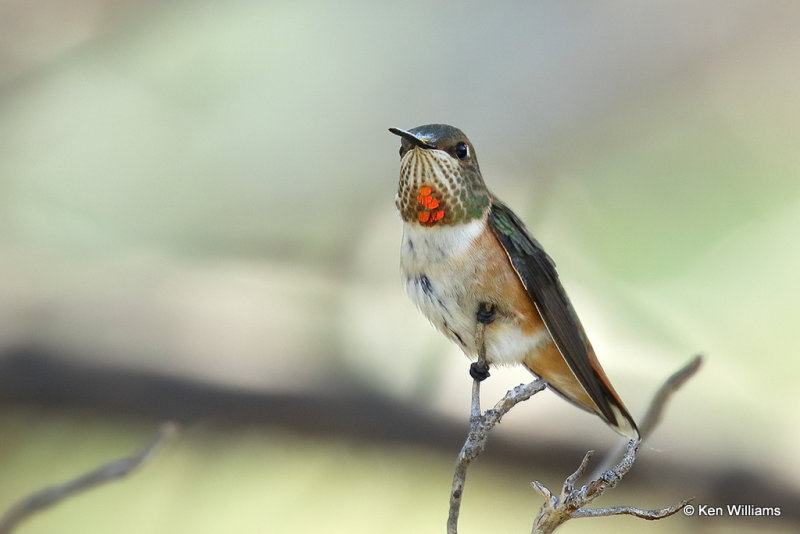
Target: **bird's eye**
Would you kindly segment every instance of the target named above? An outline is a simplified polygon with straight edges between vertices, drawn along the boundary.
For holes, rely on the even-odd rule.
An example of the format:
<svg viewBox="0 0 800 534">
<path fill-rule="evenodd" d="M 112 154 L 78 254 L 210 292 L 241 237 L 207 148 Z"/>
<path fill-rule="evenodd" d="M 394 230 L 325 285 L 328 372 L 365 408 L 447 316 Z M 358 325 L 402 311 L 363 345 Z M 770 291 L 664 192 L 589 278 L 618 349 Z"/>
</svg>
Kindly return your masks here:
<svg viewBox="0 0 800 534">
<path fill-rule="evenodd" d="M 458 142 L 455 146 L 455 154 L 457 158 L 462 160 L 466 158 L 469 154 L 469 152 L 467 144 L 463 142 Z"/>
</svg>

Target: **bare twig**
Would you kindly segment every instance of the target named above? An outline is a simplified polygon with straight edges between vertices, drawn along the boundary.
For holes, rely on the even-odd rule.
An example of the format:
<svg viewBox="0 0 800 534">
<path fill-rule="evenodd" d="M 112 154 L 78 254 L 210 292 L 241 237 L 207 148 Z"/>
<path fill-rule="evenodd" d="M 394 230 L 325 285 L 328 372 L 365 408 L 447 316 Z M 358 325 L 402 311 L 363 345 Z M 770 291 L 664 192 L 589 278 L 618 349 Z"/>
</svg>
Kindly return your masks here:
<svg viewBox="0 0 800 534">
<path fill-rule="evenodd" d="M 686 504 L 690 503 L 693 499 L 685 499 L 678 504 L 657 510 L 645 510 L 629 506 L 620 506 L 608 508 L 579 509 L 572 514 L 572 518 L 593 517 L 601 517 L 617 515 L 632 515 L 639 518 L 649 520 L 656 520 L 668 517 L 676 513 L 683 508 Z"/>
<path fill-rule="evenodd" d="M 615 466 L 596 477 L 578 490 L 573 489 L 575 482 L 586 469 L 591 453 L 587 453 L 577 471 L 565 479 L 561 496 L 554 496 L 547 488 L 537 481 L 532 482 L 533 488 L 544 497 L 545 501 L 534 521 L 532 532 L 536 534 L 546 534 L 552 532 L 569 519 L 584 517 L 598 517 L 614 515 L 630 515 L 649 520 L 662 519 L 675 513 L 692 500 L 685 500 L 675 505 L 658 510 L 646 510 L 628 506 L 596 509 L 584 508 L 607 490 L 616 486 L 628 472 L 635 461 L 640 441 L 632 440 L 628 442 L 624 456 Z M 640 427 L 641 435 L 646 436 L 658 423 L 668 400 L 675 391 L 697 372 L 703 359 L 697 356 L 665 381 L 652 400 Z"/>
<path fill-rule="evenodd" d="M 628 506 L 622 506 L 607 508 L 584 508 L 590 503 L 608 490 L 616 486 L 630 469 L 635 461 L 638 444 L 634 439 L 628 443 L 628 449 L 622 460 L 612 469 L 606 472 L 602 476 L 577 490 L 573 487 L 575 475 L 569 476 L 560 496 L 555 496 L 543 485 L 537 481 L 531 482 L 534 489 L 544 497 L 545 501 L 534 521 L 532 534 L 549 534 L 569 519 L 588 517 L 601 517 L 615 515 L 632 515 L 643 519 L 654 520 L 665 518 L 675 513 L 692 500 L 684 500 L 675 505 L 657 510 L 649 510 Z M 576 473 L 580 473 L 586 467 L 586 457 Z"/>
<path fill-rule="evenodd" d="M 562 492 L 564 495 L 573 491 L 576 480 L 584 474 L 590 460 L 594 454 L 595 451 L 589 450 L 585 455 L 578 468 L 576 471 L 566 478 L 562 488 Z"/>
<path fill-rule="evenodd" d="M 148 459 L 153 456 L 163 442 L 177 432 L 177 425 L 168 422 L 163 424 L 159 429 L 157 433 L 141 451 L 132 456 L 115 460 L 67 482 L 42 489 L 23 499 L 10 508 L 0 519 L 0 534 L 8 534 L 25 519 L 38 512 L 77 494 L 88 490 L 94 487 L 126 476 L 140 466 Z"/>
<path fill-rule="evenodd" d="M 449 513 L 447 525 L 447 534 L 456 534 L 467 469 L 469 465 L 484 449 L 491 431 L 507 412 L 517 404 L 526 400 L 546 387 L 546 383 L 539 379 L 528 384 L 520 385 L 510 391 L 492 408 L 481 414 L 480 391 L 480 380 L 474 378 L 472 388 L 470 415 L 470 429 L 466 440 L 457 458 L 451 491 Z M 484 338 L 485 325 L 479 321 L 476 327 L 476 344 L 479 348 L 477 364 L 485 369 L 486 361 Z"/>
<path fill-rule="evenodd" d="M 504 415 L 517 404 L 528 399 L 537 393 L 545 389 L 546 384 L 543 380 L 539 379 L 527 384 L 522 384 L 507 392 L 503 398 L 492 408 L 480 413 L 480 383 L 477 379 L 473 381 L 471 414 L 476 414 L 470 417 L 470 429 L 466 440 L 457 458 L 451 491 L 449 515 L 447 525 L 447 534 L 456 534 L 461 502 L 468 466 L 476 457 L 482 453 L 488 440 L 489 434 L 495 425 L 499 423 Z"/>
</svg>

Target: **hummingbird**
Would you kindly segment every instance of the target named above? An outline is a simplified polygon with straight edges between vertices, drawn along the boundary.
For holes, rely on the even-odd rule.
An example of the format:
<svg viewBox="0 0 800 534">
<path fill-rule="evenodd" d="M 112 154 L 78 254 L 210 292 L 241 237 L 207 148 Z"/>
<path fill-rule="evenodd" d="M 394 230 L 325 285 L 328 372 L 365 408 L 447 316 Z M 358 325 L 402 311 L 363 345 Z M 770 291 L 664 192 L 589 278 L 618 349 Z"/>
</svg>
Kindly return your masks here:
<svg viewBox="0 0 800 534">
<path fill-rule="evenodd" d="M 482 350 L 488 365 L 521 364 L 533 374 L 545 380 L 551 390 L 580 408 L 597 415 L 620 434 L 638 440 L 639 433 L 635 423 L 601 366 L 559 278 L 553 261 L 515 213 L 488 190 L 484 182 L 473 145 L 460 129 L 444 124 L 429 124 L 406 130 L 390 128 L 390 132 L 401 137 L 399 184 L 395 202 L 403 223 L 401 250 L 401 273 L 409 297 L 439 331 L 459 346 L 468 358 L 475 360 Z M 472 363 L 470 374 L 477 380 L 488 378 L 490 369 Z M 477 335 L 479 323 L 483 325 L 482 335 Z"/>
</svg>

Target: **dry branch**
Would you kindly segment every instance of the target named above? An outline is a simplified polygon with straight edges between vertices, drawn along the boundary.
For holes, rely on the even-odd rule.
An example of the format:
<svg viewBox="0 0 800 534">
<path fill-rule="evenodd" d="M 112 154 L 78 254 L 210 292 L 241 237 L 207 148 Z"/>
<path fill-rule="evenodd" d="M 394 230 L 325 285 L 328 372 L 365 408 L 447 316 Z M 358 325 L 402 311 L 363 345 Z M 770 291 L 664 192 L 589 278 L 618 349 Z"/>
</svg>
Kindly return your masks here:
<svg viewBox="0 0 800 534">
<path fill-rule="evenodd" d="M 517 404 L 526 400 L 535 394 L 545 389 L 546 383 L 540 379 L 527 384 L 520 385 L 509 391 L 495 406 L 484 413 L 480 413 L 480 381 L 474 380 L 473 385 L 470 424 L 470 430 L 466 440 L 457 458 L 451 491 L 450 506 L 447 528 L 448 534 L 456 534 L 461 502 L 468 466 L 484 449 L 491 431 L 507 412 Z"/>
<path fill-rule="evenodd" d="M 627 444 L 622 460 L 593 478 L 590 482 L 576 490 L 575 483 L 586 472 L 593 450 L 586 454 L 577 470 L 565 479 L 560 496 L 553 495 L 544 485 L 537 481 L 532 482 L 532 486 L 546 499 L 535 519 L 532 532 L 536 534 L 548 534 L 570 519 L 586 517 L 601 517 L 613 515 L 630 515 L 649 520 L 662 519 L 675 513 L 691 500 L 684 500 L 676 505 L 657 510 L 645 510 L 630 506 L 621 506 L 609 508 L 585 508 L 588 504 L 619 483 L 633 465 L 641 441 L 631 440 Z M 480 405 L 480 381 L 476 379 L 473 383 L 471 405 L 470 431 L 457 459 L 451 494 L 447 530 L 448 534 L 457 534 L 457 526 L 467 469 L 469 465 L 484 449 L 491 430 L 509 410 L 545 388 L 546 384 L 542 379 L 512 389 L 491 409 L 481 414 Z M 692 376 L 697 372 L 702 362 L 702 356 L 697 356 L 666 380 L 653 398 L 640 426 L 641 437 L 649 435 L 660 420 L 669 398 Z M 485 356 L 481 351 L 478 363 L 485 363 Z M 479 325 L 478 339 L 482 338 L 482 329 Z"/>
<path fill-rule="evenodd" d="M 577 471 L 567 478 L 562 489 L 561 495 L 555 496 L 543 485 L 537 481 L 531 482 L 534 489 L 544 497 L 545 501 L 534 521 L 532 534 L 549 534 L 569 519 L 587 517 L 601 517 L 615 515 L 630 515 L 649 520 L 661 519 L 674 514 L 692 499 L 684 500 L 677 504 L 658 510 L 647 510 L 629 506 L 622 506 L 607 508 L 589 508 L 585 507 L 608 490 L 616 486 L 633 466 L 640 442 L 629 440 L 627 450 L 621 461 L 611 469 L 577 490 L 573 489 L 575 481 L 583 475 L 593 451 L 587 453 Z"/>
<path fill-rule="evenodd" d="M 542 380 L 537 380 L 525 385 L 520 385 L 510 391 L 492 408 L 481 414 L 480 391 L 481 380 L 474 378 L 471 398 L 470 421 L 470 429 L 466 440 L 458 456 L 451 489 L 450 504 L 447 526 L 447 534 L 456 534 L 460 508 L 468 465 L 484 450 L 490 432 L 494 427 L 511 408 L 520 402 L 526 400 L 546 387 L 546 383 Z M 484 322 L 478 321 L 476 328 L 476 344 L 479 348 L 477 364 L 481 369 L 487 369 L 484 338 L 485 326 Z"/>
</svg>

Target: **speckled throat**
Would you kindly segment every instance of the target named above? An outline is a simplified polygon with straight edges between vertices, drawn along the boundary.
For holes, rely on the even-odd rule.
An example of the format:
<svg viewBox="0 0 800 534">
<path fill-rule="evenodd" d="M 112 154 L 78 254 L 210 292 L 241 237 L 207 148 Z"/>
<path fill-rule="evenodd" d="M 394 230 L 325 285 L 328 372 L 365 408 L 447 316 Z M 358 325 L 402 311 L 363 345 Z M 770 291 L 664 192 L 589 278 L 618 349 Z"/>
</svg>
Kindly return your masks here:
<svg viewBox="0 0 800 534">
<path fill-rule="evenodd" d="M 401 161 L 401 169 L 396 204 L 398 210 L 404 222 L 416 222 L 424 226 L 445 225 L 457 225 L 482 217 L 490 205 L 490 197 L 477 166 L 462 165 L 445 151 L 433 149 L 413 148 L 404 155 Z"/>
</svg>

